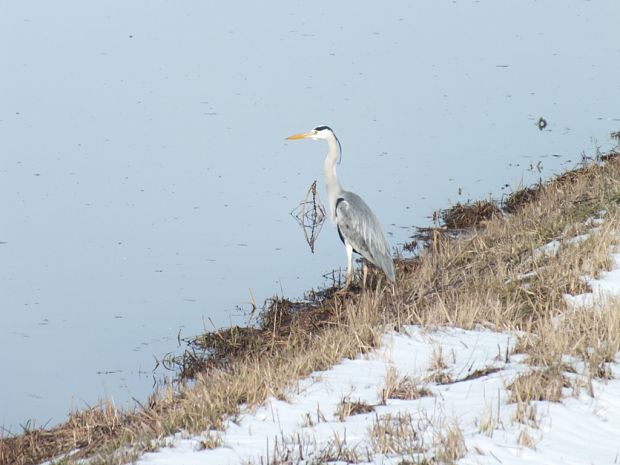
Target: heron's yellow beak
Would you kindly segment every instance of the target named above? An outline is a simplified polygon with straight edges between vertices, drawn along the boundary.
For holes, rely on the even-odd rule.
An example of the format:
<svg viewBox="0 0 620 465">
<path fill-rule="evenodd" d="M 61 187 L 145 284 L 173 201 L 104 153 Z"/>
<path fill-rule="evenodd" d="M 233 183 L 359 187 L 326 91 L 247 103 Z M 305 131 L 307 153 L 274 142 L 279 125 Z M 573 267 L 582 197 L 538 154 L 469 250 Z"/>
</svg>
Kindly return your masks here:
<svg viewBox="0 0 620 465">
<path fill-rule="evenodd" d="M 309 134 L 307 133 L 304 133 L 300 134 L 295 134 L 290 136 L 285 139 L 289 140 L 295 140 L 302 139 L 308 137 Z"/>
</svg>

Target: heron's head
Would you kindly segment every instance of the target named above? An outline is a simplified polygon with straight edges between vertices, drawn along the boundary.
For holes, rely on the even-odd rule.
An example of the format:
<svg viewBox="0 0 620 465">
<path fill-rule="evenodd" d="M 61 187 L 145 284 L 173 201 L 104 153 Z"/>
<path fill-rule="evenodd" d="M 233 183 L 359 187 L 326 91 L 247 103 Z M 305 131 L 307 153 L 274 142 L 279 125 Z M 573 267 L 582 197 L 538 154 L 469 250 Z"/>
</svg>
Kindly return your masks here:
<svg viewBox="0 0 620 465">
<path fill-rule="evenodd" d="M 287 137 L 287 140 L 292 140 L 303 139 L 308 138 L 314 140 L 326 140 L 330 143 L 330 147 L 333 147 L 334 147 L 333 152 L 337 154 L 337 163 L 339 163 L 342 155 L 342 150 L 340 142 L 330 127 L 326 126 L 319 126 L 306 133 L 296 134 Z M 334 142 L 334 140 L 337 144 L 338 148 L 336 150 Z M 328 152 L 328 157 L 331 152 L 332 153 L 332 149 L 330 148 L 330 152 Z"/>
<path fill-rule="evenodd" d="M 335 138 L 335 135 L 331 128 L 327 126 L 319 126 L 306 133 L 297 134 L 287 137 L 288 140 L 294 140 L 308 138 L 314 140 L 326 140 L 331 138 Z"/>
</svg>

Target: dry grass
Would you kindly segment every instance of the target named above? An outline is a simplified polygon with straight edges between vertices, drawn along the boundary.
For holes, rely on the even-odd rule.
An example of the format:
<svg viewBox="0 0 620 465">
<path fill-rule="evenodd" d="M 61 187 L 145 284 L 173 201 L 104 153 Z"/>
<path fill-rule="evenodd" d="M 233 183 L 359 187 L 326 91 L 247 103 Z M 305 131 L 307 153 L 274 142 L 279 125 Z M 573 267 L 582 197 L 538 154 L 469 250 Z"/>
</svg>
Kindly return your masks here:
<svg viewBox="0 0 620 465">
<path fill-rule="evenodd" d="M 48 429 L 27 429 L 20 435 L 5 438 L 0 441 L 0 463 L 5 464 L 38 463 L 50 457 L 69 453 L 71 450 L 100 445 L 108 437 L 114 435 L 122 435 L 128 426 L 127 416 L 118 410 L 110 403 L 105 402 L 98 406 L 71 414 L 67 422 L 59 427 Z"/>
<path fill-rule="evenodd" d="M 345 421 L 349 416 L 364 414 L 369 413 L 374 411 L 375 407 L 366 403 L 359 401 L 352 401 L 349 399 L 343 399 L 339 405 L 337 409 L 335 414 L 336 418 L 340 421 Z"/>
<path fill-rule="evenodd" d="M 527 428 L 523 428 L 519 433 L 517 440 L 518 445 L 522 447 L 526 447 L 531 449 L 535 449 L 536 442 L 534 438 L 530 435 L 528 430 Z"/>
<path fill-rule="evenodd" d="M 537 198 L 543 190 L 544 186 L 540 184 L 534 186 L 523 188 L 513 192 L 503 199 L 502 204 L 503 210 L 509 213 L 516 213 L 523 207 L 537 200 Z"/>
<path fill-rule="evenodd" d="M 346 438 L 342 438 L 335 432 L 333 436 L 326 444 L 319 446 L 313 438 L 305 437 L 299 435 L 289 438 L 284 437 L 276 438 L 272 450 L 268 452 L 265 460 L 261 459 L 257 462 L 252 461 L 247 465 L 319 465 L 336 462 L 341 462 L 352 464 L 372 461 L 372 453 L 360 444 L 354 445 L 347 444 Z"/>
<path fill-rule="evenodd" d="M 223 444 L 221 433 L 217 432 L 207 432 L 201 436 L 203 436 L 199 443 L 202 449 L 215 449 L 221 447 Z"/>
<path fill-rule="evenodd" d="M 465 204 L 458 203 L 454 206 L 448 209 L 441 211 L 440 217 L 444 226 L 449 229 L 467 229 L 488 221 L 495 217 L 501 216 L 501 211 L 495 202 L 488 201 L 476 201 L 471 203 Z"/>
<path fill-rule="evenodd" d="M 439 463 L 449 465 L 455 464 L 458 460 L 464 456 L 467 451 L 462 431 L 457 423 L 448 423 L 438 430 L 435 440 L 436 448 L 434 459 Z"/>
<path fill-rule="evenodd" d="M 377 417 L 369 432 L 370 441 L 373 451 L 385 455 L 412 456 L 423 453 L 427 451 L 427 447 L 424 443 L 423 435 L 419 434 L 420 426 L 416 420 L 408 413 L 400 414 L 394 415 L 388 414 Z"/>
<path fill-rule="evenodd" d="M 390 399 L 411 400 L 423 397 L 432 396 L 432 392 L 421 383 L 408 376 L 401 376 L 393 366 L 390 366 L 386 374 L 384 387 L 379 394 L 383 405 L 387 404 L 387 400 Z"/>
<path fill-rule="evenodd" d="M 439 346 L 434 348 L 430 366 L 431 374 L 427 377 L 426 381 L 438 384 L 450 384 L 454 382 L 451 376 L 445 371 L 449 366 L 445 358 L 442 347 Z M 453 361 L 456 354 L 452 354 Z"/>
<path fill-rule="evenodd" d="M 359 445 L 355 446 L 351 446 L 347 445 L 345 440 L 334 434 L 334 437 L 312 460 L 300 463 L 311 465 L 320 465 L 328 463 L 341 462 L 349 464 L 354 464 L 364 462 L 369 462 L 372 458 L 369 451 Z M 282 465 L 289 465 L 291 461 L 285 461 Z"/>
<path fill-rule="evenodd" d="M 537 409 L 536 403 L 518 401 L 516 407 L 512 420 L 521 424 L 534 428 L 538 429 L 540 425 L 540 419 L 538 414 Z"/>
<path fill-rule="evenodd" d="M 484 413 L 482 417 L 478 422 L 478 432 L 492 438 L 494 432 L 497 428 L 499 424 L 499 420 L 498 415 L 493 412 L 492 408 L 488 407 Z"/>
<path fill-rule="evenodd" d="M 369 436 L 372 453 L 390 457 L 402 457 L 405 462 L 409 460 L 413 463 L 430 463 L 453 464 L 466 454 L 466 450 L 463 434 L 457 423 L 446 420 L 442 415 L 430 418 L 423 411 L 418 415 L 414 416 L 407 412 L 403 413 L 385 414 L 377 417 L 369 431 Z"/>
<path fill-rule="evenodd" d="M 520 376 L 507 387 L 511 393 L 509 401 L 514 402 L 544 401 L 559 402 L 562 397 L 562 388 L 570 388 L 570 384 L 559 368 L 549 368 L 542 370 L 533 370 Z"/>
<path fill-rule="evenodd" d="M 92 465 L 126 463 L 158 439 L 182 428 L 191 433 L 221 429 L 224 417 L 235 417 L 241 404 L 256 407 L 269 395 L 283 396 L 291 382 L 314 371 L 325 369 L 342 359 L 374 349 L 384 328 L 410 323 L 434 326 L 447 325 L 468 328 L 483 326 L 498 329 L 518 329 L 527 333 L 518 346 L 534 369 L 510 387 L 516 401 L 539 398 L 558 398 L 564 385 L 562 356 L 568 354 L 585 363 L 591 378 L 611 377 L 607 365 L 620 348 L 620 316 L 615 303 L 595 312 L 568 311 L 563 295 L 587 291 L 582 275 L 594 275 L 609 267 L 609 249 L 616 241 L 615 231 L 620 230 L 620 161 L 614 156 L 603 166 L 593 164 L 568 173 L 529 192 L 511 196 L 508 216 L 494 211 L 457 237 L 434 231 L 428 237 L 428 244 L 415 259 L 397 261 L 397 286 L 343 296 L 327 293 L 309 306 L 277 298 L 263 314 L 257 329 L 233 328 L 199 337 L 183 363 L 186 376 L 196 378 L 193 386 L 154 395 L 147 405 L 133 412 L 119 412 L 109 406 L 74 415 L 67 423 L 50 430 L 36 430 L 0 439 L 0 464 L 27 465 L 79 449 L 67 462 L 89 456 Z M 606 220 L 593 237 L 578 244 L 571 239 L 592 229 L 585 221 L 603 210 L 607 211 Z M 459 451 L 457 430 L 446 436 L 446 450 Z M 540 247 L 552 240 L 558 241 L 557 253 L 541 253 Z M 457 455 L 446 453 L 446 462 Z"/>
</svg>

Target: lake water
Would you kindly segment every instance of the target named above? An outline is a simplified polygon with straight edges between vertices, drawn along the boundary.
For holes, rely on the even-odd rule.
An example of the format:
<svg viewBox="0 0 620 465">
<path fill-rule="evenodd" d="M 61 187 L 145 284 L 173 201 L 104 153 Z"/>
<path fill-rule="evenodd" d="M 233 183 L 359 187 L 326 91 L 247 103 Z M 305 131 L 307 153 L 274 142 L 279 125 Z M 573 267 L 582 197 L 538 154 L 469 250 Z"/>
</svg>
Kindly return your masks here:
<svg viewBox="0 0 620 465">
<path fill-rule="evenodd" d="M 325 224 L 313 256 L 290 214 L 315 178 L 325 199 L 321 168 L 326 147 L 321 142 L 284 140 L 288 135 L 328 123 L 344 145 L 339 174 L 343 186 L 362 195 L 382 220 L 393 247 L 406 241 L 416 226 L 428 225 L 433 211 L 453 203 L 506 192 L 575 165 L 586 154 L 613 147 L 608 133 L 620 129 L 620 1 L 555 1 L 303 2 L 110 1 L 74 2 L 6 1 L 0 5 L 1 90 L 0 105 L 0 337 L 0 427 L 15 431 L 30 418 L 39 426 L 61 422 L 69 410 L 95 404 L 100 397 L 111 397 L 121 407 L 146 398 L 153 386 L 155 358 L 177 349 L 177 334 L 194 335 L 206 328 L 244 322 L 251 291 L 258 302 L 277 293 L 293 297 L 324 283 L 323 274 L 347 264 L 344 250 L 332 224 Z M 549 123 L 541 132 L 535 124 L 542 115 Z"/>
</svg>

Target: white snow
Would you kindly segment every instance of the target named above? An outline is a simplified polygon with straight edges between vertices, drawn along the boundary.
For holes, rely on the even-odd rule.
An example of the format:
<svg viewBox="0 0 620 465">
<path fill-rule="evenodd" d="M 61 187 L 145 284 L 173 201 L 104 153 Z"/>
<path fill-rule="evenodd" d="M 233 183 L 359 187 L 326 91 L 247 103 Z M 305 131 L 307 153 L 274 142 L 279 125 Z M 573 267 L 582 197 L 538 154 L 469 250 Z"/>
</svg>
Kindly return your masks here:
<svg viewBox="0 0 620 465">
<path fill-rule="evenodd" d="M 612 263 L 612 270 L 608 272 L 602 272 L 597 279 L 589 278 L 583 278 L 593 291 L 575 296 L 567 295 L 564 296 L 568 303 L 574 308 L 592 307 L 611 297 L 620 296 L 620 253 L 616 253 L 611 255 Z"/>
<path fill-rule="evenodd" d="M 224 446 L 206 451 L 200 447 L 201 437 L 184 438 L 179 434 L 170 440 L 171 446 L 143 456 L 139 463 L 143 465 L 226 464 L 267 463 L 275 457 L 288 457 L 286 463 L 310 463 L 334 442 L 344 441 L 347 448 L 363 458 L 362 463 L 396 464 L 403 456 L 370 453 L 369 430 L 379 417 L 410 415 L 418 431 L 424 436 L 423 442 L 432 452 L 435 436 L 451 424 L 457 424 L 463 433 L 468 454 L 458 462 L 465 464 L 496 463 L 510 464 L 531 463 L 577 464 L 612 463 L 620 457 L 620 381 L 593 382 L 594 398 L 583 393 L 577 398 L 567 396 L 561 403 L 535 402 L 538 427 L 527 427 L 513 420 L 516 404 L 508 404 L 506 386 L 518 374 L 528 369 L 516 355 L 506 362 L 504 357 L 516 338 L 506 333 L 444 329 L 426 333 L 416 327 L 408 327 L 405 332 L 385 334 L 382 347 L 367 357 L 344 361 L 328 371 L 315 373 L 302 381 L 286 401 L 272 399 L 253 413 L 245 413 L 235 422 L 229 421 L 225 430 L 219 433 Z M 423 380 L 432 372 L 431 365 L 439 347 L 453 383 L 440 385 L 432 383 L 427 384 L 434 396 L 411 400 L 389 400 L 381 406 L 381 394 L 388 369 L 394 366 L 400 374 Z M 351 416 L 340 422 L 335 414 L 342 399 L 361 401 L 374 406 L 374 412 Z M 524 429 L 534 439 L 534 448 L 518 446 L 518 436 Z M 462 381 L 474 371 L 491 367 L 501 369 L 488 375 Z M 482 431 L 480 425 L 485 419 L 496 424 L 492 431 Z M 620 364 L 613 364 L 612 372 L 620 373 Z"/>
<path fill-rule="evenodd" d="M 470 425 L 475 430 L 476 420 L 499 401 L 505 403 L 506 391 L 503 385 L 526 367 L 517 362 L 505 363 L 503 359 L 515 340 L 511 335 L 483 330 L 479 331 L 468 331 L 457 329 L 444 329 L 426 333 L 416 327 L 406 327 L 404 332 L 386 334 L 380 349 L 363 358 L 344 361 L 327 371 L 318 372 L 299 382 L 297 388 L 286 401 L 271 399 L 254 413 L 244 415 L 236 422 L 229 421 L 221 436 L 224 446 L 214 450 L 199 450 L 199 438 L 182 439 L 179 434 L 173 441 L 174 448 L 164 448 L 160 452 L 145 455 L 139 463 L 165 465 L 204 463 L 225 464 L 261 463 L 260 458 L 266 463 L 268 454 L 272 459 L 277 448 L 293 457 L 292 463 L 298 462 L 300 441 L 304 457 L 309 459 L 318 454 L 335 438 L 346 439 L 346 446 L 364 455 L 369 439 L 369 429 L 377 418 L 387 414 L 398 415 L 410 414 L 416 421 L 420 420 L 429 434 L 428 442 L 432 444 L 432 433 L 447 421 Z M 456 383 L 443 385 L 429 384 L 434 396 L 411 400 L 388 400 L 386 405 L 381 405 L 381 394 L 389 367 L 396 368 L 400 375 L 407 375 L 422 381 L 432 373 L 432 361 L 440 349 L 447 368 L 444 370 Z M 343 398 L 362 402 L 374 406 L 374 412 L 349 417 L 344 421 L 339 421 L 335 414 Z M 459 381 L 475 371 L 489 367 L 502 368 L 499 372 L 469 381 Z"/>
<path fill-rule="evenodd" d="M 584 391 L 574 396 L 569 389 L 560 402 L 530 402 L 534 409 L 531 421 L 526 426 L 515 419 L 517 404 L 508 402 L 509 392 L 507 387 L 516 376 L 533 368 L 522 363 L 522 355 L 508 355 L 514 346 L 516 335 L 483 329 L 472 331 L 450 328 L 431 330 L 409 325 L 398 333 L 386 333 L 378 350 L 354 360 L 344 360 L 329 370 L 314 373 L 296 384 L 285 400 L 270 399 L 255 411 L 247 410 L 235 419 L 228 420 L 224 430 L 193 437 L 182 433 L 167 439 L 167 445 L 156 452 L 144 454 L 139 461 L 140 465 L 186 465 L 350 463 L 354 458 L 356 462 L 396 465 L 405 459 L 415 463 L 416 459 L 433 456 L 440 449 L 441 436 L 456 425 L 462 433 L 466 451 L 458 464 L 605 464 L 620 463 L 620 380 L 614 379 L 606 382 L 593 380 L 593 398 Z M 613 256 L 614 270 L 588 281 L 594 292 L 578 296 L 565 296 L 575 310 L 603 298 L 620 295 L 620 253 Z M 409 425 L 419 435 L 408 448 L 401 444 L 400 450 L 380 451 L 373 442 L 371 430 L 377 424 Z M 433 395 L 412 400 L 382 399 L 388 373 L 395 370 L 399 376 L 408 376 L 431 391 Z M 343 400 L 362 402 L 373 407 L 371 412 L 339 418 L 338 410 Z M 221 439 L 221 447 L 205 450 L 201 442 L 209 435 Z M 537 253 L 557 253 L 559 244 L 555 240 Z M 441 385 L 433 381 L 439 372 L 449 376 L 450 382 Z M 610 368 L 615 375 L 620 374 L 620 363 L 611 363 Z M 530 437 L 529 445 L 519 445 L 519 435 Z M 467 376 L 484 369 L 493 369 L 472 378 Z M 444 367 L 436 363 L 440 357 Z"/>
</svg>

